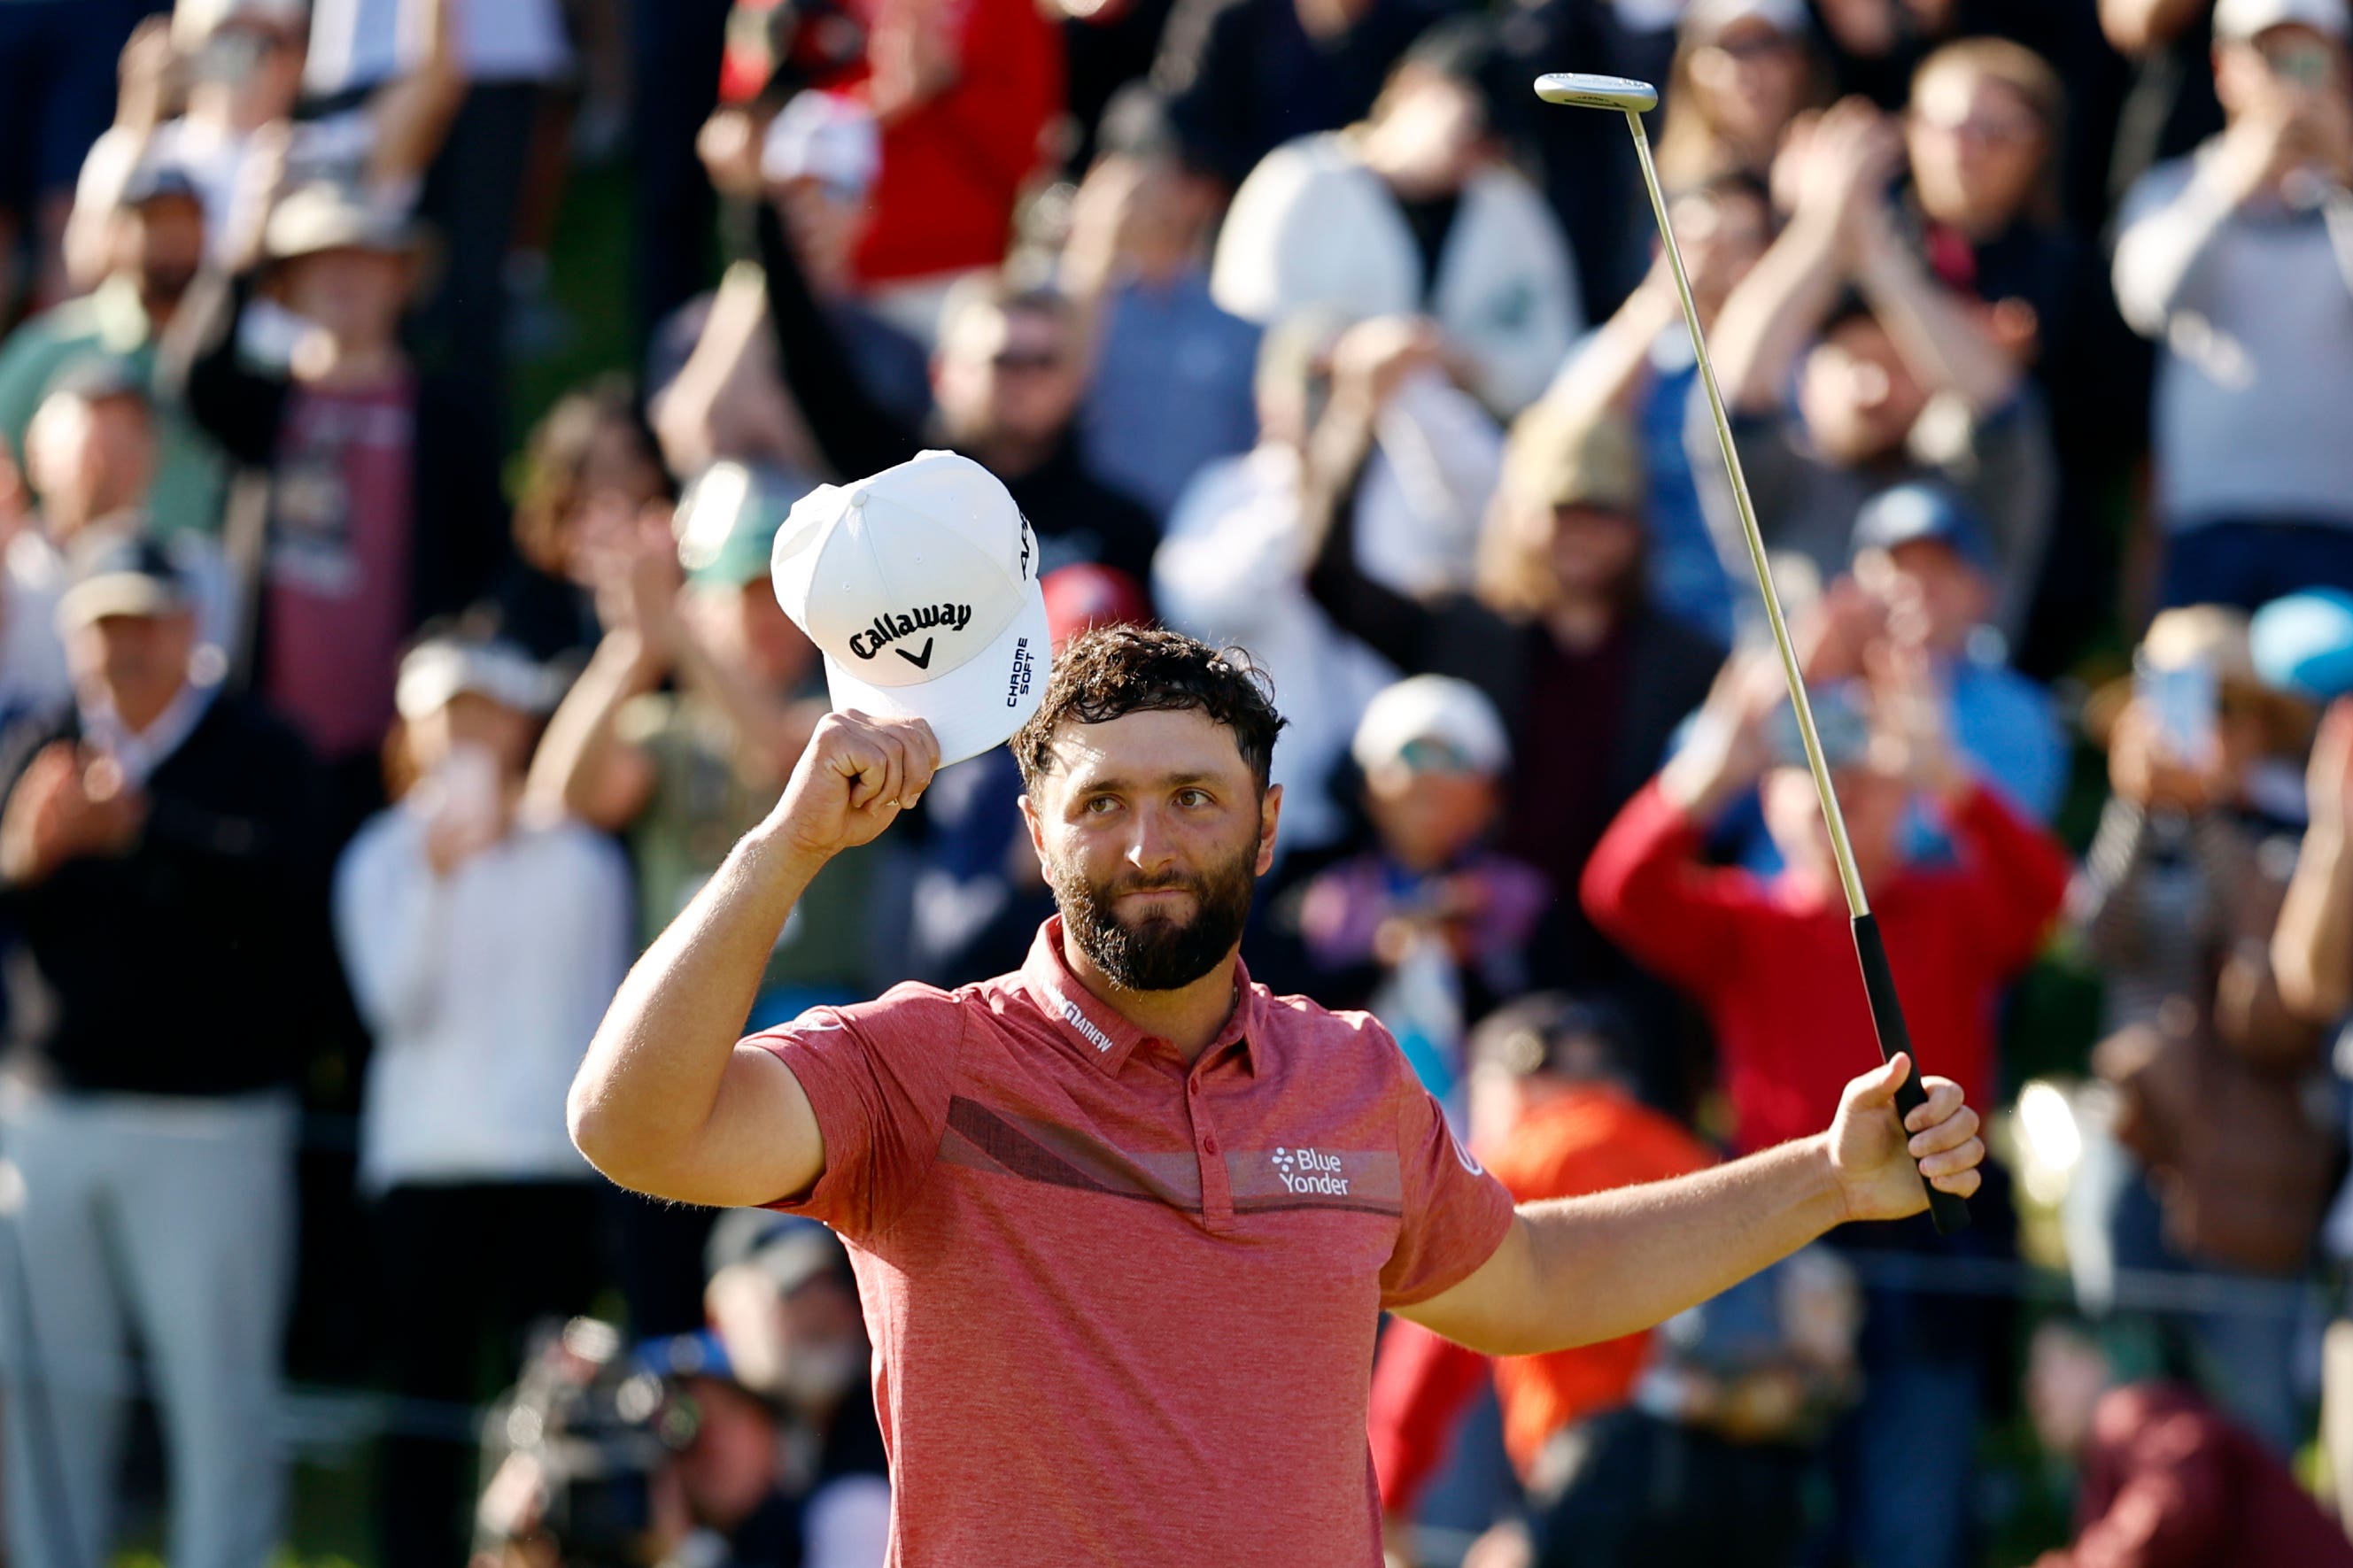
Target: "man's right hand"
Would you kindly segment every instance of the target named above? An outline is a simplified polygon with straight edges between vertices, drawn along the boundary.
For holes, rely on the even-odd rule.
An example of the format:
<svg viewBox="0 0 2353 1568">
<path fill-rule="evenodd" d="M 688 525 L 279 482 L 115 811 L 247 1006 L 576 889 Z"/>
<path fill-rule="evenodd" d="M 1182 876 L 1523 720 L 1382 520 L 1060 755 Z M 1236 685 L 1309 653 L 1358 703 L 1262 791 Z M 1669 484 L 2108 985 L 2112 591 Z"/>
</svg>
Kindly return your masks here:
<svg viewBox="0 0 2353 1568">
<path fill-rule="evenodd" d="M 850 710 L 829 713 L 817 724 L 770 818 L 771 830 L 797 850 L 819 861 L 873 840 L 904 810 L 914 805 L 940 766 L 938 743 L 928 723 L 919 720 L 871 716 Z"/>
</svg>

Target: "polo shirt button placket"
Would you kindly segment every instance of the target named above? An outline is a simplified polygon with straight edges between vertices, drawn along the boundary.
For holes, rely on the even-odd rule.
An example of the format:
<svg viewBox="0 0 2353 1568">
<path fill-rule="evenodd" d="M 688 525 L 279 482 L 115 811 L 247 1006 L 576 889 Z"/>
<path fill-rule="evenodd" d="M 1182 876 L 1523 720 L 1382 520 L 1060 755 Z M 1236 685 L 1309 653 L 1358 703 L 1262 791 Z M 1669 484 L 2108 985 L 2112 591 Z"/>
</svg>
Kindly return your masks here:
<svg viewBox="0 0 2353 1568">
<path fill-rule="evenodd" d="M 1198 1078 L 1187 1078 L 1187 1100 L 1198 1149 L 1198 1160 L 1202 1191 L 1202 1214 L 1206 1227 L 1215 1230 L 1229 1228 L 1233 1221 L 1231 1192 L 1227 1168 L 1219 1152 L 1219 1140 L 1202 1105 L 1201 1084 Z"/>
</svg>

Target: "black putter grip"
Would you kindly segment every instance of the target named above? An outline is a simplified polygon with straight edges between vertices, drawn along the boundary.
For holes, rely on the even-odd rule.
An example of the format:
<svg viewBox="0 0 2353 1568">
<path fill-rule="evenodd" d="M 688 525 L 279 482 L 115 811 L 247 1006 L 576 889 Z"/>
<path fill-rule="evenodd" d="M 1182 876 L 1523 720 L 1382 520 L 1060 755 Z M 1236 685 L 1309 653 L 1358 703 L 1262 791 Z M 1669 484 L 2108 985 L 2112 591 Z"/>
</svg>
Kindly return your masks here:
<svg viewBox="0 0 2353 1568">
<path fill-rule="evenodd" d="M 1925 1100 L 1921 1065 L 1912 1045 L 1883 943 L 1873 915 L 1866 912 L 1852 919 L 1852 936 L 1863 978 L 1875 1033 L 1884 1061 L 1902 1052 L 1910 1058 L 1912 1068 L 1895 1093 L 1896 1110 L 1901 1122 Z M 1951 1235 L 1968 1227 L 1971 1218 L 1965 1200 L 1926 1183 L 1931 1217 L 1939 1235 Z"/>
</svg>

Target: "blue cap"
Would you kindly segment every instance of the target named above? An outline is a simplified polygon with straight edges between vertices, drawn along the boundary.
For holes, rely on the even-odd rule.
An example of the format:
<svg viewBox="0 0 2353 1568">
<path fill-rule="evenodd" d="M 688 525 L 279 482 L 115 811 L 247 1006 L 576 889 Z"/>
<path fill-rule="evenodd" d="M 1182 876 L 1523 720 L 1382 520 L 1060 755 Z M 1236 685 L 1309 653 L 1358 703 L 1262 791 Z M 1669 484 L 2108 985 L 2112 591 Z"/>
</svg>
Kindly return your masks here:
<svg viewBox="0 0 2353 1568">
<path fill-rule="evenodd" d="M 1938 484 L 1915 481 L 1895 485 L 1875 495 L 1859 510 L 1852 540 L 1852 552 L 1890 548 L 1924 540 L 1941 542 L 1954 550 L 1979 572 L 1991 574 L 1996 568 L 1986 529 L 1974 510 L 1950 489 Z"/>
<path fill-rule="evenodd" d="M 2317 588 L 2293 593 L 2262 606 L 2250 620 L 2249 634 L 2252 657 L 2257 674 L 2266 684 L 2323 703 L 2353 691 L 2353 595 L 2337 588 Z"/>
</svg>

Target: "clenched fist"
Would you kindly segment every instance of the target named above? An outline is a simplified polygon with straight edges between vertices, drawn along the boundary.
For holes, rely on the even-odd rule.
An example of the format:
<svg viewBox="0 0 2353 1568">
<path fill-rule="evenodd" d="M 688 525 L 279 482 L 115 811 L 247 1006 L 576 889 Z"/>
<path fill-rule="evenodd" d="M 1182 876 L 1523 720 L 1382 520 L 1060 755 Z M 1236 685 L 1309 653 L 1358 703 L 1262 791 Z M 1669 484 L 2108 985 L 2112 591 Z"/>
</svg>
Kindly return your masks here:
<svg viewBox="0 0 2353 1568">
<path fill-rule="evenodd" d="M 818 722 L 770 818 L 774 829 L 799 851 L 821 859 L 869 842 L 921 797 L 939 766 L 939 746 L 929 724 L 920 720 L 870 716 L 852 710 L 829 713 Z"/>
</svg>

